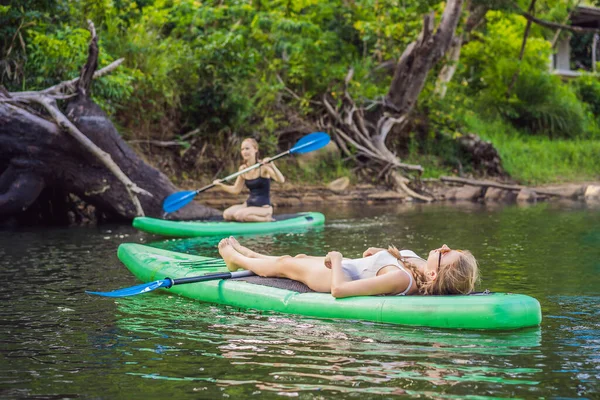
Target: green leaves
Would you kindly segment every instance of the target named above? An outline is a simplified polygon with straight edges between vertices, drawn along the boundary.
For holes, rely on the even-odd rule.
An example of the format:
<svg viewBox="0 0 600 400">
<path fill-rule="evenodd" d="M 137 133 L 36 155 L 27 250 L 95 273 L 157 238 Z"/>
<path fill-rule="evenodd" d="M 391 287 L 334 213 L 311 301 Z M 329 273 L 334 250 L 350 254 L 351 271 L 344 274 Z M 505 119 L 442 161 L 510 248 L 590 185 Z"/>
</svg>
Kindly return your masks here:
<svg viewBox="0 0 600 400">
<path fill-rule="evenodd" d="M 475 103 L 481 115 L 500 116 L 511 122 L 515 127 L 536 134 L 552 137 L 579 137 L 588 133 L 586 110 L 568 85 L 549 73 L 549 61 L 552 50 L 550 43 L 539 33 L 534 33 L 528 38 L 523 60 L 519 60 L 518 56 L 521 48 L 526 21 L 522 17 L 497 11 L 487 13 L 486 31 L 477 32 L 473 40 L 463 46 L 461 64 L 457 78 L 466 84 L 461 87 L 454 86 L 454 90 L 476 99 Z M 519 75 L 510 96 L 506 98 L 507 90 L 515 74 Z M 556 8 L 552 10 L 561 15 Z"/>
</svg>

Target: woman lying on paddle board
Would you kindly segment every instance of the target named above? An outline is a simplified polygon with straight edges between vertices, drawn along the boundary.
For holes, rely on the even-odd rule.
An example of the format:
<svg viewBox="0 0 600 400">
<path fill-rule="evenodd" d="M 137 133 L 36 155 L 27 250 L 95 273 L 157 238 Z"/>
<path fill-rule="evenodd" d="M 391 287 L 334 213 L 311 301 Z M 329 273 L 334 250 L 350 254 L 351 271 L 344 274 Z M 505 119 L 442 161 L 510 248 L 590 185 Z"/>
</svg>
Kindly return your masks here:
<svg viewBox="0 0 600 400">
<path fill-rule="evenodd" d="M 233 185 L 225 185 L 219 180 L 215 180 L 213 183 L 228 193 L 239 194 L 245 185 L 249 190 L 250 194 L 246 202 L 242 204 L 232 206 L 226 209 L 223 214 L 224 219 L 230 221 L 232 220 L 242 222 L 267 222 L 272 221 L 273 209 L 270 202 L 270 180 L 280 183 L 284 183 L 285 179 L 283 175 L 276 166 L 270 159 L 266 158 L 261 161 L 262 165 L 256 170 L 250 171 L 238 177 Z M 259 147 L 257 141 L 252 138 L 245 138 L 241 144 L 241 155 L 244 162 L 239 168 L 240 171 L 249 167 L 257 163 L 259 151 Z"/>
<path fill-rule="evenodd" d="M 281 277 L 300 281 L 316 292 L 329 292 L 336 298 L 365 295 L 436 295 L 467 294 L 473 291 L 478 277 L 478 266 L 473 254 L 464 250 L 453 250 L 445 245 L 429 252 L 428 259 L 423 259 L 410 250 L 399 251 L 391 245 L 387 250 L 380 248 L 369 248 L 363 254 L 363 258 L 357 259 L 343 258 L 342 254 L 336 251 L 329 252 L 326 257 L 315 257 L 303 255 L 292 256 L 267 256 L 253 251 L 239 244 L 235 238 L 231 237 L 223 240 L 219 243 L 219 252 L 231 271 L 244 268 L 264 277 Z"/>
</svg>

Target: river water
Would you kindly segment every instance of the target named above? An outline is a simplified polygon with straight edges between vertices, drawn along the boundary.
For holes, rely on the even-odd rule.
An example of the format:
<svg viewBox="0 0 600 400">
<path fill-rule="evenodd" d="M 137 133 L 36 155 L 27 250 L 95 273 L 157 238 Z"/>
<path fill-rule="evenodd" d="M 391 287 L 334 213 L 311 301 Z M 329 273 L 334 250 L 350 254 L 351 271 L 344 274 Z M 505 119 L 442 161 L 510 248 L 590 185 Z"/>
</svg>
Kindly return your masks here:
<svg viewBox="0 0 600 400">
<path fill-rule="evenodd" d="M 324 212 L 328 220 L 322 229 L 239 238 L 241 242 L 262 252 L 324 254 L 334 248 L 349 257 L 358 257 L 366 247 L 394 245 L 423 253 L 442 244 L 471 250 L 480 262 L 482 280 L 479 289 L 526 294 L 537 298 L 542 305 L 543 321 L 539 328 L 502 332 L 442 330 L 339 320 L 323 320 L 282 314 L 258 312 L 207 304 L 162 292 L 116 300 L 84 295 L 86 289 L 112 290 L 138 283 L 116 257 L 116 247 L 123 242 L 149 243 L 164 248 L 216 256 L 216 239 L 168 240 L 137 232 L 127 225 L 63 229 L 34 229 L 0 232 L 1 327 L 0 397 L 47 399 L 75 398 L 176 399 L 251 398 L 384 398 L 394 396 L 429 398 L 600 398 L 600 210 L 577 205 L 490 206 L 466 205 L 337 206 L 312 210 Z"/>
</svg>

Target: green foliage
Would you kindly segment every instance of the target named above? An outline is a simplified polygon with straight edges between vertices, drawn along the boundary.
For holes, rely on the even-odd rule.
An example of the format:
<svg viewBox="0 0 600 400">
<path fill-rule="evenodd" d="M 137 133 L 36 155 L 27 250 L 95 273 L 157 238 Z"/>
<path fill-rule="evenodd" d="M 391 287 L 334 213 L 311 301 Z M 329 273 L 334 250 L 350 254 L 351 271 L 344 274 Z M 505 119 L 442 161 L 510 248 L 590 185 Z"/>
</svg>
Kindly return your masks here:
<svg viewBox="0 0 600 400">
<path fill-rule="evenodd" d="M 64 7 L 58 0 L 9 0 L 0 7 L 0 83 L 10 88 L 19 89 L 25 75 L 25 66 L 27 58 L 27 44 L 31 39 L 28 32 L 32 27 L 58 21 L 64 13 Z M 50 12 L 54 13 L 51 19 Z"/>
<path fill-rule="evenodd" d="M 591 132 L 587 129 L 589 121 L 584 108 L 571 89 L 557 77 L 549 74 L 547 65 L 550 52 L 550 43 L 543 39 L 534 37 L 529 38 L 524 58 L 520 61 L 518 57 L 524 29 L 524 21 L 514 16 L 506 16 L 498 12 L 492 12 L 489 18 L 486 35 L 480 35 L 480 40 L 471 42 L 464 46 L 462 62 L 469 67 L 462 70 L 460 77 L 464 83 L 463 93 L 478 100 L 474 103 L 481 113 L 502 117 L 511 122 L 516 128 L 551 137 L 578 137 Z"/>
<path fill-rule="evenodd" d="M 90 36 L 89 31 L 83 29 L 64 26 L 48 34 L 33 29 L 27 32 L 31 38 L 27 47 L 28 53 L 28 60 L 25 71 L 26 77 L 35 77 L 34 80 L 27 79 L 27 88 L 35 90 L 50 86 L 58 81 L 71 79 L 77 76 L 78 72 L 75 66 L 84 66 L 87 55 L 87 48 Z"/>
<path fill-rule="evenodd" d="M 481 107 L 493 108 L 517 128 L 524 129 L 532 133 L 546 135 L 550 137 L 575 137 L 582 136 L 585 130 L 586 117 L 583 106 L 569 87 L 561 82 L 560 78 L 532 68 L 526 65 L 522 66 L 510 97 L 506 98 L 506 89 L 517 67 L 503 60 L 495 66 L 497 82 L 481 93 Z"/>
<path fill-rule="evenodd" d="M 352 180 L 355 178 L 348 164 L 341 159 L 338 154 L 330 154 L 326 156 L 314 158 L 311 162 L 303 162 L 300 166 L 298 162 L 289 161 L 279 164 L 279 168 L 289 181 L 307 184 L 313 184 L 325 182 L 330 182 L 341 177 L 347 177 Z"/>
<path fill-rule="evenodd" d="M 590 119 L 595 119 L 597 127 L 600 127 L 600 78 L 591 74 L 584 74 L 571 81 L 572 86 L 579 99 L 586 104 L 588 110 Z"/>
<path fill-rule="evenodd" d="M 277 153 L 278 132 L 313 119 L 323 111 L 317 103 L 325 93 L 338 100 L 343 96 L 343 81 L 350 68 L 355 71 L 348 91 L 358 103 L 378 98 L 387 92 L 392 75 L 377 66 L 382 62 L 398 58 L 421 31 L 423 13 L 434 11 L 438 20 L 446 4 L 438 0 L 336 0 L 236 1 L 158 0 L 11 0 L 0 8 L 0 82 L 12 90 L 39 89 L 77 76 L 85 60 L 89 36 L 86 19 L 93 19 L 100 39 L 100 68 L 123 56 L 125 64 L 93 84 L 93 98 L 114 117 L 126 137 L 173 139 L 193 129 L 199 129 L 194 139 L 209 143 L 215 148 L 227 148 L 240 137 L 257 136 L 264 152 Z M 455 138 L 470 128 L 463 115 L 474 113 L 509 122 L 523 134 L 533 133 L 553 137 L 598 137 L 598 83 L 591 78 L 579 79 L 568 85 L 547 74 L 551 31 L 533 26 L 523 61 L 518 60 L 526 19 L 514 14 L 515 5 L 526 10 L 530 0 L 494 0 L 484 2 L 492 9 L 464 47 L 457 72 L 443 101 L 433 91 L 438 70 L 431 71 L 415 114 L 414 133 L 411 139 L 391 137 L 405 161 L 425 165 L 427 174 L 447 173 L 461 165 L 468 171 L 468 162 L 456 147 Z M 302 180 L 332 179 L 349 174 L 348 166 L 338 160 L 323 160 L 300 173 L 292 165 L 288 172 Z M 561 23 L 576 0 L 546 0 L 538 3 L 535 15 Z M 520 73 L 509 98 L 505 96 L 517 67 Z"/>
</svg>

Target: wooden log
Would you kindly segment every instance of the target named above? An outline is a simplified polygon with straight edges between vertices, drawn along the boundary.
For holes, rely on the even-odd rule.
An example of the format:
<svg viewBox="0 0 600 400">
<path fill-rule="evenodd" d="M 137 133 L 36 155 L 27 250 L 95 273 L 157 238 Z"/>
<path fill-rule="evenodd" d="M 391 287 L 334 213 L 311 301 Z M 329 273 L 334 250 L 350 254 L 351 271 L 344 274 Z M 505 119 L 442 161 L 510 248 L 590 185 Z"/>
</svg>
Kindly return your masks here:
<svg viewBox="0 0 600 400">
<path fill-rule="evenodd" d="M 97 37 L 93 23 L 88 21 L 92 38 L 90 42 L 88 58 L 78 79 L 60 83 L 43 91 L 11 93 L 0 89 L 0 172 L 0 218 L 7 218 L 18 214 L 33 204 L 45 188 L 51 188 L 68 198 L 69 193 L 92 204 L 104 214 L 108 214 L 120 219 L 131 219 L 139 215 L 162 216 L 162 199 L 178 190 L 167 177 L 141 160 L 123 140 L 108 117 L 88 96 L 92 79 L 119 65 L 120 61 L 114 63 L 102 70 L 96 71 L 98 54 Z M 198 219 L 218 214 L 216 210 L 196 204 L 191 204 L 168 217 L 176 219 Z M 55 101 L 69 99 L 65 115 Z M 49 115 L 53 121 L 46 120 L 45 115 Z"/>
<path fill-rule="evenodd" d="M 97 159 L 80 146 L 78 141 L 63 131 L 54 123 L 13 105 L 0 102 L 0 171 L 28 171 L 30 178 L 34 176 L 47 187 L 67 194 L 72 193 L 113 218 L 129 221 L 138 214 L 123 183 Z M 164 174 L 147 164 L 124 142 L 111 122 L 101 109 L 88 98 L 80 98 L 69 104 L 67 110 L 73 124 L 91 141 L 110 156 L 115 163 L 133 182 L 149 191 L 154 196 L 140 196 L 140 203 L 147 216 L 162 217 L 162 199 L 178 190 Z M 3 178 L 3 185 L 0 189 L 0 195 L 15 198 L 21 196 L 17 202 L 23 205 L 31 204 L 31 198 L 26 195 L 32 191 L 19 184 L 14 173 L 7 173 Z M 217 210 L 193 203 L 168 217 L 174 219 L 198 219 L 217 214 Z M 5 217 L 23 211 L 6 197 L 0 203 L 0 215 Z M 12 192 L 7 191 L 8 187 L 14 187 Z M 15 191 L 18 186 L 23 192 Z"/>
<path fill-rule="evenodd" d="M 444 182 L 465 184 L 466 185 L 488 187 L 496 188 L 513 191 L 519 191 L 523 189 L 527 189 L 527 187 L 519 185 L 512 185 L 499 183 L 491 181 L 478 180 L 455 177 L 443 176 L 439 179 Z M 549 196 L 564 197 L 563 195 L 554 191 L 539 189 L 535 188 L 534 191 L 539 194 Z"/>
</svg>

